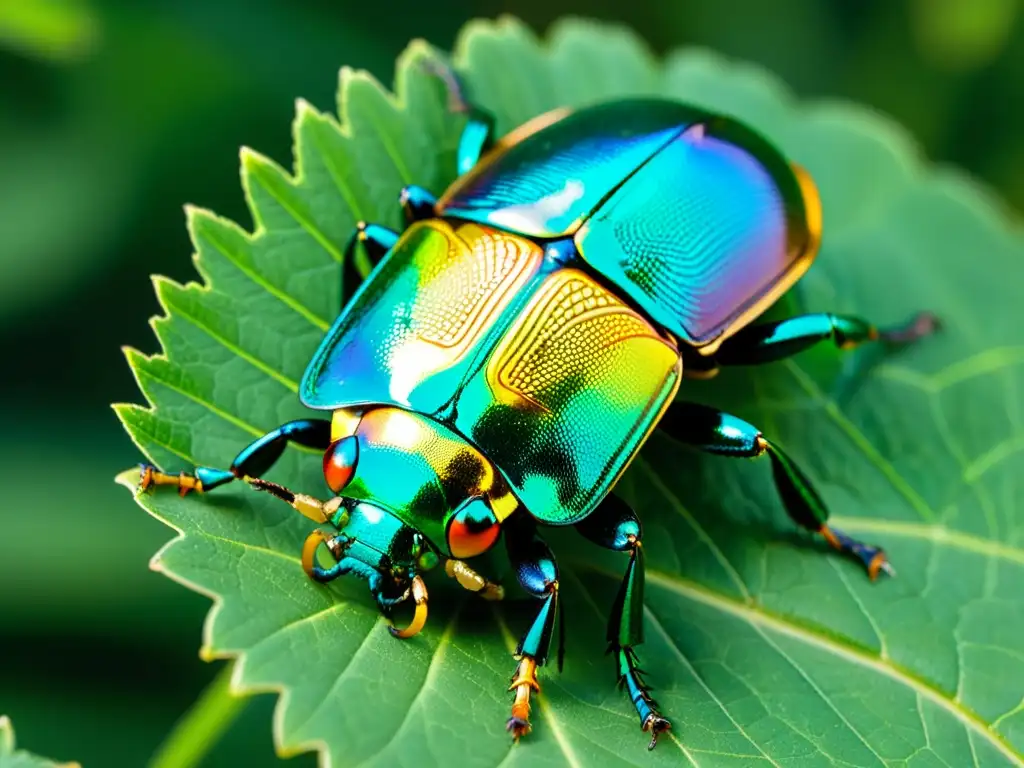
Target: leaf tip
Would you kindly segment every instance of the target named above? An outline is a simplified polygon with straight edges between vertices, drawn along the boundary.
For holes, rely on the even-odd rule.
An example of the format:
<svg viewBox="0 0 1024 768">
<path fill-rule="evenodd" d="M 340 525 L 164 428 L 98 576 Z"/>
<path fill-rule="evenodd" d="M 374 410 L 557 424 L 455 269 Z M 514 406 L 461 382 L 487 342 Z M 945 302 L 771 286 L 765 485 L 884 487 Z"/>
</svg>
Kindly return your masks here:
<svg viewBox="0 0 1024 768">
<path fill-rule="evenodd" d="M 5 715 L 0 715 L 0 755 L 8 755 L 14 751 L 14 733 L 12 724 L 10 718 Z"/>
<path fill-rule="evenodd" d="M 140 471 L 137 466 L 125 470 L 117 474 L 114 479 L 115 483 L 128 489 L 134 493 L 138 485 L 140 477 Z"/>
</svg>

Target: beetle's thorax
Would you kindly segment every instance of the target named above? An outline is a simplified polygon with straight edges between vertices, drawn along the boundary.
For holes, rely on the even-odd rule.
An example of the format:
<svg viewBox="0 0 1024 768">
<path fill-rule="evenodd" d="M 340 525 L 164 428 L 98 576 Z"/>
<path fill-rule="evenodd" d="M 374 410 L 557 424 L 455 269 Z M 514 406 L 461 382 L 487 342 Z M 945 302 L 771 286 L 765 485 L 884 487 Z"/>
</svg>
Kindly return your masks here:
<svg viewBox="0 0 1024 768">
<path fill-rule="evenodd" d="M 394 515 L 426 536 L 439 551 L 459 558 L 472 557 L 488 549 L 498 537 L 501 523 L 520 505 L 505 479 L 482 453 L 442 424 L 426 416 L 394 407 L 380 406 L 363 410 L 343 409 L 335 412 L 332 427 L 332 446 L 325 458 L 325 473 L 331 483 L 333 455 L 339 451 L 345 452 L 344 463 L 351 467 L 342 486 L 332 489 L 346 497 L 369 501 Z"/>
</svg>

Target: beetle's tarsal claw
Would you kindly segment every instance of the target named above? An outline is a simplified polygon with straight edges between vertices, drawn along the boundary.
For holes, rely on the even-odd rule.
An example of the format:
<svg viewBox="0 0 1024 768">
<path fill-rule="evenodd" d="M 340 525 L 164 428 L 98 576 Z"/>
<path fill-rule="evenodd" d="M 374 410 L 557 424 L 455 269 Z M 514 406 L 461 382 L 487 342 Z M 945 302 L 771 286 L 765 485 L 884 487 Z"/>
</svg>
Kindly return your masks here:
<svg viewBox="0 0 1024 768">
<path fill-rule="evenodd" d="M 872 581 L 876 580 L 881 571 L 891 576 L 895 576 L 895 570 L 889 562 L 884 550 L 876 546 L 865 544 L 853 538 L 834 528 L 823 525 L 819 531 L 829 544 L 838 551 L 846 553 L 852 556 L 862 563 Z"/>
<path fill-rule="evenodd" d="M 669 720 L 657 714 L 651 714 L 644 723 L 642 730 L 651 733 L 651 739 L 647 747 L 648 751 L 652 750 L 656 747 L 658 738 L 660 734 L 671 729 L 671 724 Z"/>
<path fill-rule="evenodd" d="M 408 639 L 419 633 L 425 626 L 428 615 L 427 603 L 428 599 L 427 591 L 422 577 L 417 575 L 413 580 L 410 593 L 415 605 L 415 612 L 412 622 L 405 628 L 400 630 L 393 626 L 389 626 L 390 633 L 395 637 L 402 639 Z"/>
<path fill-rule="evenodd" d="M 513 716 L 506 723 L 506 730 L 512 734 L 513 741 L 516 742 L 523 736 L 527 734 L 531 731 L 531 724 L 526 720 Z"/>
<path fill-rule="evenodd" d="M 879 336 L 885 342 L 892 345 L 900 346 L 912 343 L 917 340 L 932 334 L 941 329 L 941 321 L 936 315 L 930 312 L 924 311 L 917 314 L 905 325 L 890 329 L 880 331 Z"/>
<path fill-rule="evenodd" d="M 138 494 L 146 491 L 151 486 L 153 473 L 155 472 L 155 468 L 149 464 L 143 463 L 139 465 L 139 471 L 140 473 L 138 482 L 134 491 Z"/>
</svg>

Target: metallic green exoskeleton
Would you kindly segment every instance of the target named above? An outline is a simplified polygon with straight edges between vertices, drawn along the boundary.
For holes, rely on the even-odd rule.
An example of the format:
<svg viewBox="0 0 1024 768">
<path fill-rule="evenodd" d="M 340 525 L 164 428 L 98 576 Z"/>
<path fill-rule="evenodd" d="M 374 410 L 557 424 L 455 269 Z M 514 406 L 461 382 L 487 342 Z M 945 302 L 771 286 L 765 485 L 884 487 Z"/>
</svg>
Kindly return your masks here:
<svg viewBox="0 0 1024 768">
<path fill-rule="evenodd" d="M 469 118 L 458 151 L 459 179 L 438 199 L 416 186 L 400 194 L 408 225 L 403 234 L 361 223 L 349 246 L 345 287 L 358 285 L 353 258 L 360 244 L 376 267 L 345 305 L 308 367 L 299 392 L 307 407 L 330 412 L 331 419 L 293 421 L 261 437 L 237 456 L 228 471 L 202 467 L 174 476 L 144 466 L 141 486 L 164 483 L 204 492 L 237 478 L 275 494 L 320 524 L 303 547 L 303 567 L 319 582 L 351 572 L 366 579 L 383 611 L 407 599 L 416 605 L 411 625 L 393 633 L 406 638 L 421 630 L 428 612 L 423 573 L 443 562 L 446 573 L 485 598 L 500 599 L 504 591 L 465 562 L 490 550 L 502 536 L 518 581 L 542 606 L 518 646 L 510 730 L 516 738 L 529 730 L 529 698 L 539 687 L 534 669 L 546 662 L 558 610 L 558 571 L 554 556 L 538 534 L 539 525 L 571 525 L 597 545 L 628 554 L 628 567 L 610 617 L 607 636 L 619 676 L 653 745 L 668 725 L 643 683 L 634 648 L 642 642 L 644 566 L 640 520 L 611 489 L 655 426 L 700 449 L 729 456 L 769 456 L 782 502 L 794 520 L 864 564 L 871 577 L 889 569 L 884 553 L 826 526 L 827 509 L 807 478 L 778 445 L 738 417 L 673 398 L 684 374 L 707 379 L 722 365 L 748 365 L 778 360 L 826 339 L 845 349 L 872 339 L 899 345 L 933 330 L 934 318 L 922 313 L 908 327 L 885 333 L 856 318 L 821 313 L 756 325 L 750 324 L 805 272 L 819 249 L 822 213 L 814 183 L 760 135 L 734 120 L 666 100 L 628 100 L 542 115 L 494 143 L 489 116 L 457 99 Z M 324 475 L 333 497 L 325 502 L 260 479 L 290 442 L 324 450 Z M 334 564 L 323 568 L 317 557 L 324 545 Z"/>
</svg>

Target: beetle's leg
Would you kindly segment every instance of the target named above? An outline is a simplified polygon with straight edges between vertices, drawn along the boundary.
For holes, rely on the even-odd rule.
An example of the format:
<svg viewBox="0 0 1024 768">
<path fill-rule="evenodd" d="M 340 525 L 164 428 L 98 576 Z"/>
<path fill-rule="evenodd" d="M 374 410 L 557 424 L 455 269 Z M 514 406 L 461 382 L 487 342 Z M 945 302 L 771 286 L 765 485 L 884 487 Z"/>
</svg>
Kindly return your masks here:
<svg viewBox="0 0 1024 768">
<path fill-rule="evenodd" d="M 457 152 L 457 171 L 459 175 L 463 175 L 472 169 L 486 151 L 492 147 L 494 142 L 495 124 L 494 118 L 487 112 L 475 107 L 470 106 L 468 112 L 468 120 L 461 134 Z"/>
<path fill-rule="evenodd" d="M 401 191 L 399 199 L 407 225 L 425 219 L 436 217 L 436 207 L 437 198 L 423 187 L 416 185 L 406 185 Z"/>
<path fill-rule="evenodd" d="M 207 467 L 197 467 L 193 473 L 165 474 L 148 465 L 142 465 L 139 486 L 140 492 L 154 485 L 174 485 L 182 496 L 190 490 L 204 492 L 212 490 L 237 478 L 258 477 L 270 469 L 280 456 L 289 442 L 325 451 L 331 443 L 331 421 L 319 419 L 302 419 L 288 422 L 254 441 L 237 455 L 228 471 Z"/>
<path fill-rule="evenodd" d="M 519 660 L 509 690 L 515 692 L 510 718 L 505 727 L 516 740 L 530 731 L 529 713 L 531 692 L 541 692 L 536 676 L 536 668 L 546 663 L 555 624 L 558 605 L 558 579 L 557 564 L 549 548 L 536 533 L 532 522 L 510 525 L 506 533 L 506 544 L 510 560 L 523 589 L 543 602 L 536 617 L 516 648 L 515 658 Z M 561 648 L 559 654 L 559 666 L 561 666 Z"/>
<path fill-rule="evenodd" d="M 634 647 L 643 643 L 643 617 L 644 561 L 641 543 L 642 533 L 641 524 L 634 511 L 623 500 L 609 495 L 592 513 L 574 526 L 581 534 L 598 545 L 614 551 L 631 553 L 623 580 L 609 616 L 607 635 L 610 653 L 614 653 L 620 685 L 625 687 L 638 714 L 643 731 L 652 733 L 649 749 L 654 749 L 659 734 L 671 727 L 670 722 L 660 714 L 638 667 Z"/>
<path fill-rule="evenodd" d="M 461 134 L 457 153 L 457 175 L 465 174 L 475 166 L 479 159 L 494 143 L 495 120 L 491 114 L 468 101 L 465 94 L 465 88 L 455 72 L 448 66 L 436 60 L 427 60 L 427 64 L 431 72 L 442 80 L 448 93 L 448 107 L 451 112 L 468 115 L 468 121 Z"/>
<path fill-rule="evenodd" d="M 466 590 L 478 594 L 484 599 L 494 601 L 501 601 L 504 597 L 504 590 L 502 586 L 489 580 L 478 573 L 463 561 L 455 559 L 448 559 L 445 564 L 445 572 L 449 577 L 454 579 Z"/>
<path fill-rule="evenodd" d="M 362 281 L 399 239 L 400 235 L 387 227 L 359 221 L 345 248 L 343 261 L 342 306 L 347 305 Z M 367 259 L 361 265 L 358 257 L 358 247 L 361 243 Z"/>
<path fill-rule="evenodd" d="M 863 564 L 873 581 L 881 570 L 893 576 L 893 570 L 881 548 L 864 544 L 827 525 L 829 513 L 822 499 L 807 477 L 778 445 L 770 441 L 754 426 L 732 415 L 696 403 L 674 402 L 666 412 L 659 426 L 674 438 L 708 452 L 735 457 L 756 457 L 767 453 L 771 461 L 774 481 L 786 511 L 795 522 L 808 530 L 820 533 L 831 546 L 856 558 Z"/>
<path fill-rule="evenodd" d="M 807 314 L 776 322 L 747 326 L 725 341 L 714 356 L 716 361 L 724 365 L 751 365 L 771 362 L 794 355 L 822 341 L 830 340 L 840 349 L 851 349 L 865 342 L 878 340 L 893 346 L 901 346 L 933 333 L 939 326 L 937 318 L 929 312 L 920 312 L 905 325 L 889 329 L 879 329 L 865 321 L 854 317 L 827 313 Z"/>
</svg>

